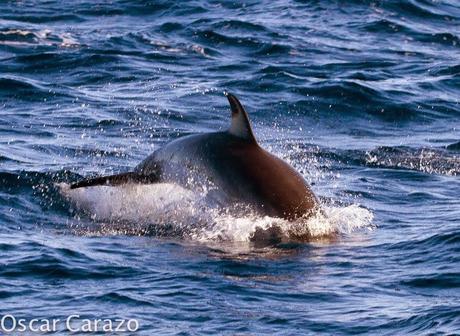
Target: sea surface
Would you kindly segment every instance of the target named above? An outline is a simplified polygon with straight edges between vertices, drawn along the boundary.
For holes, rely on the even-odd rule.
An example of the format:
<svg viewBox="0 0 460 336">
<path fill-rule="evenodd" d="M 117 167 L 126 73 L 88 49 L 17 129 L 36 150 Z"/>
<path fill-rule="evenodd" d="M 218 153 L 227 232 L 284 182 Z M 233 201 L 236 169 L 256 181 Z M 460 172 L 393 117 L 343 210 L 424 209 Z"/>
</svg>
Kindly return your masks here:
<svg viewBox="0 0 460 336">
<path fill-rule="evenodd" d="M 74 313 L 88 319 L 136 319 L 140 325 L 136 335 L 460 335 L 460 6 L 459 0 L 247 1 L 52 1 L 0 1 L 0 317 L 9 314 L 18 319 L 64 319 Z M 260 144 L 291 164 L 301 172 L 321 201 L 323 214 L 294 225 L 272 217 L 240 216 L 208 208 L 200 195 L 172 184 L 92 188 L 69 191 L 69 184 L 84 177 L 128 171 L 158 147 L 179 136 L 227 129 L 231 114 L 224 92 L 236 94 L 247 109 Z M 256 229 L 277 226 L 309 232 L 308 241 L 284 239 L 276 245 L 249 242 Z M 68 334 L 63 324 L 54 334 Z"/>
</svg>

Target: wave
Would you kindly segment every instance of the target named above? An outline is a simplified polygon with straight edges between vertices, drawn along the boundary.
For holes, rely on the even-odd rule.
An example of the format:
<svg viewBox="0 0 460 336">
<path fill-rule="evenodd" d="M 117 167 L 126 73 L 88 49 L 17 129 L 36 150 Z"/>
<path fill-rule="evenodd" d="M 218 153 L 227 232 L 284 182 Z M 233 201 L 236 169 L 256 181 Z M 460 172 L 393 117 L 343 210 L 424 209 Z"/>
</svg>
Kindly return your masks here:
<svg viewBox="0 0 460 336">
<path fill-rule="evenodd" d="M 269 32 L 268 27 L 261 24 L 259 24 L 252 22 L 245 21 L 239 20 L 232 19 L 228 20 L 222 20 L 217 22 L 212 25 L 216 29 L 221 29 L 234 31 L 251 32 Z"/>
<path fill-rule="evenodd" d="M 400 281 L 401 285 L 418 288 L 427 288 L 450 289 L 454 289 L 460 287 L 460 272 L 455 272 L 447 273 L 449 272 L 444 272 L 440 274 L 437 273 L 427 274 L 421 277 L 413 277 L 409 279 L 404 279 Z"/>
<path fill-rule="evenodd" d="M 0 76 L 0 97 L 11 99 L 26 101 L 42 101 L 45 99 L 53 100 L 60 99 L 70 96 L 66 89 L 63 88 L 50 83 L 40 82 L 40 81 L 24 77 L 14 76 Z"/>
<path fill-rule="evenodd" d="M 456 312 L 455 305 L 451 306 L 449 303 L 445 305 L 435 304 L 437 305 L 415 304 L 415 310 L 406 309 L 404 312 L 399 313 L 389 322 L 383 324 L 372 326 L 377 329 L 379 334 L 390 335 L 401 333 L 404 334 L 433 334 L 433 333 L 449 335 L 454 334 L 458 327 L 458 315 Z"/>
<path fill-rule="evenodd" d="M 460 156 L 449 153 L 442 149 L 426 148 L 413 148 L 401 146 L 399 147 L 380 147 L 374 150 L 366 152 L 365 156 L 365 164 L 371 166 L 413 170 L 431 174 L 438 174 L 454 176 L 460 174 Z"/>
<path fill-rule="evenodd" d="M 448 19 L 456 21 L 457 17 L 454 13 L 460 14 L 457 8 L 446 3 L 440 2 L 439 4 L 422 0 L 413 0 L 409 1 L 399 0 L 392 0 L 390 1 L 385 1 L 380 4 L 382 8 L 393 11 L 401 15 L 413 18 L 420 19 L 424 21 L 428 19 L 431 20 L 437 20 L 441 22 L 445 22 Z"/>
<path fill-rule="evenodd" d="M 399 19 L 392 19 L 385 18 L 360 24 L 359 28 L 365 31 L 373 33 L 382 34 L 386 33 L 389 34 L 403 34 L 408 36 L 417 41 L 455 46 L 460 43 L 460 37 L 449 31 L 434 31 L 426 26 L 414 25 L 409 22 L 405 22 Z"/>
<path fill-rule="evenodd" d="M 246 212 L 242 215 L 238 215 L 240 209 L 216 207 L 210 204 L 206 194 L 197 194 L 173 184 L 164 183 L 151 185 L 129 185 L 117 187 L 104 187 L 84 188 L 72 190 L 65 184 L 60 185 L 61 192 L 74 208 L 78 216 L 85 214 L 95 223 L 100 223 L 94 227 L 82 228 L 80 222 L 77 230 L 79 234 L 88 235 L 126 234 L 177 237 L 199 241 L 219 241 L 248 242 L 253 241 L 271 243 L 279 243 L 289 241 L 309 241 L 344 234 L 359 228 L 367 227 L 371 228 L 373 216 L 370 211 L 355 205 L 340 207 L 324 206 L 323 212 L 312 218 L 291 222 L 278 218 L 262 217 Z"/>
<path fill-rule="evenodd" d="M 458 142 L 450 144 L 446 146 L 446 149 L 454 151 L 459 151 L 460 149 L 460 141 L 458 141 Z"/>
<path fill-rule="evenodd" d="M 57 69 L 61 69 L 61 70 L 70 68 L 73 69 L 80 67 L 91 67 L 100 64 L 104 64 L 116 62 L 118 61 L 118 57 L 114 55 L 99 53 L 94 50 L 94 52 L 84 53 L 77 52 L 73 53 L 48 52 L 34 53 L 26 55 L 19 55 L 13 58 L 2 61 L 6 63 L 20 64 L 23 72 L 29 72 L 35 68 L 40 67 L 40 69 L 48 72 Z"/>
<path fill-rule="evenodd" d="M 380 146 L 371 150 L 337 150 L 300 144 L 294 145 L 300 149 L 290 154 L 293 161 L 302 161 L 304 157 L 309 156 L 315 157 L 317 161 L 326 160 L 343 163 L 349 165 L 354 165 L 379 168 L 398 169 L 450 176 L 455 176 L 460 175 L 460 157 L 456 152 L 459 144 L 455 143 L 444 147 L 418 147 L 420 148 L 405 146 Z"/>
<path fill-rule="evenodd" d="M 10 14 L 6 14 L 2 15 L 2 19 L 5 19 L 14 22 L 26 22 L 30 23 L 39 24 L 64 21 L 64 22 L 70 22 L 77 23 L 83 21 L 79 16 L 71 14 L 51 14 L 47 15 L 42 12 L 36 14 L 38 15 L 32 15 L 24 13 L 21 10 L 20 15 Z M 53 9 L 58 12 L 63 9 Z"/>
<path fill-rule="evenodd" d="M 70 33 L 60 33 L 62 34 L 55 33 L 49 29 L 36 30 L 32 30 L 9 28 L 4 29 L 0 29 L 0 45 L 4 45 L 16 47 L 46 46 L 54 46 L 67 48 L 72 47 L 79 47 L 80 45 Z"/>
<path fill-rule="evenodd" d="M 135 33 L 131 32 L 124 35 L 118 35 L 112 36 L 107 40 L 107 44 L 112 45 L 114 53 L 134 55 L 142 57 L 155 58 L 161 58 L 185 56 L 203 56 L 208 58 L 220 55 L 218 51 L 212 48 L 208 48 L 196 43 L 192 43 L 176 41 L 172 41 L 159 37 L 154 34 L 139 32 Z M 142 50 L 148 50 L 148 54 L 144 51 Z M 123 46 L 123 50 L 118 50 Z"/>
<path fill-rule="evenodd" d="M 321 211 L 314 217 L 291 222 L 278 218 L 262 217 L 253 213 L 242 205 L 223 208 L 214 202 L 206 193 L 195 193 L 174 184 L 167 183 L 148 185 L 126 185 L 118 187 L 96 187 L 71 190 L 68 183 L 82 177 L 66 170 L 46 173 L 30 172 L 11 173 L 5 172 L 0 173 L 1 191 L 10 194 L 20 193 L 25 197 L 40 205 L 43 211 L 68 216 L 70 222 L 68 230 L 79 235 L 142 235 L 173 238 L 202 242 L 248 242 L 253 241 L 270 244 L 298 241 L 330 240 L 362 228 L 373 228 L 373 215 L 371 211 L 354 204 L 347 206 L 324 204 Z M 0 197 L 1 204 L 8 201 Z"/>
<path fill-rule="evenodd" d="M 28 253 L 27 257 L 16 260 L 9 260 L 8 267 L 3 267 L 0 271 L 1 278 L 25 278 L 66 279 L 78 280 L 91 278 L 98 279 L 111 279 L 116 273 L 117 276 L 129 276 L 132 272 L 132 268 L 121 265 L 111 266 L 71 249 L 53 248 L 45 245 L 28 242 L 12 248 L 15 252 L 25 249 Z M 87 267 L 88 263 L 94 267 Z"/>
</svg>

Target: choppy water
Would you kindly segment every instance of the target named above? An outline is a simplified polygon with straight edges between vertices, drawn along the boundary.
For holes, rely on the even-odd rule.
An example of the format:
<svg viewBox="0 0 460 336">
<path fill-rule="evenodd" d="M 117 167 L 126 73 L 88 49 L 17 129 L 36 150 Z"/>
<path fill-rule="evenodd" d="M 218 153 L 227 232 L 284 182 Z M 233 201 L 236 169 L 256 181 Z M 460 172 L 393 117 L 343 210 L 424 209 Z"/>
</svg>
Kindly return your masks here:
<svg viewBox="0 0 460 336">
<path fill-rule="evenodd" d="M 321 1 L 178 2 L 119 1 L 6 1 L 0 3 L 0 251 L 0 315 L 12 314 L 19 318 L 63 318 L 75 313 L 88 318 L 132 318 L 140 321 L 140 334 L 279 334 L 286 335 L 309 334 L 460 334 L 460 130 L 460 4 L 457 0 Z M 196 195 L 173 185 L 78 190 L 72 196 L 61 182 L 75 181 L 83 176 L 129 170 L 157 147 L 181 135 L 227 128 L 230 113 L 223 91 L 234 92 L 246 106 L 261 144 L 293 164 L 303 174 L 323 203 L 325 217 L 311 220 L 304 227 L 312 236 L 310 243 L 286 242 L 277 246 L 255 246 L 247 241 L 258 227 L 269 226 L 278 219 L 241 217 L 201 209 Z"/>
</svg>

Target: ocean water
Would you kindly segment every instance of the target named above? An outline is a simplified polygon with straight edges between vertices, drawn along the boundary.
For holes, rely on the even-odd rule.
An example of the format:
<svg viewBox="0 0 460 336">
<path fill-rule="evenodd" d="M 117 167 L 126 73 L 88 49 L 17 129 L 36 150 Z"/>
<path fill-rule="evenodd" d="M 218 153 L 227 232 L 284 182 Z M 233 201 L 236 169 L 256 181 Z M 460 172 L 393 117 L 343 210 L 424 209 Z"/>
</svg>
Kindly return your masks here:
<svg viewBox="0 0 460 336">
<path fill-rule="evenodd" d="M 457 0 L 319 1 L 36 1 L 1 1 L 0 7 L 0 316 L 11 315 L 18 319 L 64 319 L 73 314 L 89 319 L 133 319 L 140 323 L 135 335 L 267 335 L 454 335 L 460 333 L 460 4 Z M 289 223 L 274 218 L 250 216 L 241 217 L 207 208 L 201 196 L 172 184 L 69 190 L 68 183 L 86 176 L 128 171 L 158 147 L 179 136 L 226 129 L 231 115 L 223 91 L 235 93 L 246 107 L 261 145 L 291 163 L 302 173 L 322 202 L 323 214 L 305 222 Z M 248 241 L 256 230 L 274 225 L 310 235 L 303 243 L 288 238 L 275 245 L 255 244 Z M 62 322 L 53 334 L 69 334 Z M 6 327 L 11 327 L 12 318 L 5 318 Z"/>
</svg>

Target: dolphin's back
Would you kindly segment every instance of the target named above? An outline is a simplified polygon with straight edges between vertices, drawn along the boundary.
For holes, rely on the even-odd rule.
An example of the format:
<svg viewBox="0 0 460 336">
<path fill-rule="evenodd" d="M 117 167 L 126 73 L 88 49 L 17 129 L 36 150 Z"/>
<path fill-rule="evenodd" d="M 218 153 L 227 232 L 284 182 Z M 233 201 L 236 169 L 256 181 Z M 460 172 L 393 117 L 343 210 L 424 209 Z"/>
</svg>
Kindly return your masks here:
<svg viewBox="0 0 460 336">
<path fill-rule="evenodd" d="M 306 214 L 315 207 L 316 200 L 302 176 L 293 169 L 290 165 L 261 148 L 258 144 L 235 136 L 227 132 L 218 132 L 199 135 L 192 135 L 177 139 L 158 150 L 136 167 L 137 172 L 144 175 L 155 174 L 160 170 L 160 181 L 173 181 L 187 187 L 193 187 L 205 185 L 218 190 L 230 200 L 249 204 L 256 210 L 264 214 L 292 219 Z"/>
<path fill-rule="evenodd" d="M 199 184 L 205 183 L 207 185 L 214 182 L 216 173 L 211 165 L 213 154 L 214 153 L 225 147 L 221 141 L 225 132 L 210 133 L 191 135 L 182 137 L 171 142 L 162 147 L 153 153 L 143 161 L 135 168 L 135 172 L 141 175 L 148 176 L 153 174 L 158 176 L 159 180 L 166 182 L 172 182 L 181 184 L 186 187 L 195 187 Z"/>
<path fill-rule="evenodd" d="M 235 141 L 226 149 L 215 153 L 213 165 L 215 171 L 219 173 L 220 186 L 236 199 L 243 200 L 260 212 L 267 215 L 292 219 L 309 214 L 316 206 L 316 199 L 303 177 L 288 164 L 282 160 L 266 151 L 256 143 L 248 143 Z"/>
<path fill-rule="evenodd" d="M 253 205 L 264 214 L 291 219 L 307 215 L 316 207 L 316 198 L 311 191 L 303 177 L 288 164 L 284 161 L 266 151 L 257 145 L 240 148 L 230 155 L 231 162 L 227 163 L 237 173 L 232 175 L 241 183 L 238 184 L 244 186 L 241 197 Z"/>
<path fill-rule="evenodd" d="M 216 188 L 227 201 L 242 202 L 247 203 L 262 214 L 292 219 L 312 213 L 316 209 L 317 203 L 316 198 L 301 175 L 297 172 L 287 163 L 266 151 L 258 145 L 253 133 L 248 116 L 242 105 L 235 96 L 228 94 L 232 115 L 231 127 L 227 131 L 185 136 L 167 144 L 150 155 L 131 172 L 108 176 L 88 179 L 72 184 L 70 188 L 75 188 L 99 185 L 115 185 L 132 182 L 137 183 L 145 183 L 168 182 L 176 183 L 188 188 L 205 191 Z"/>
</svg>

